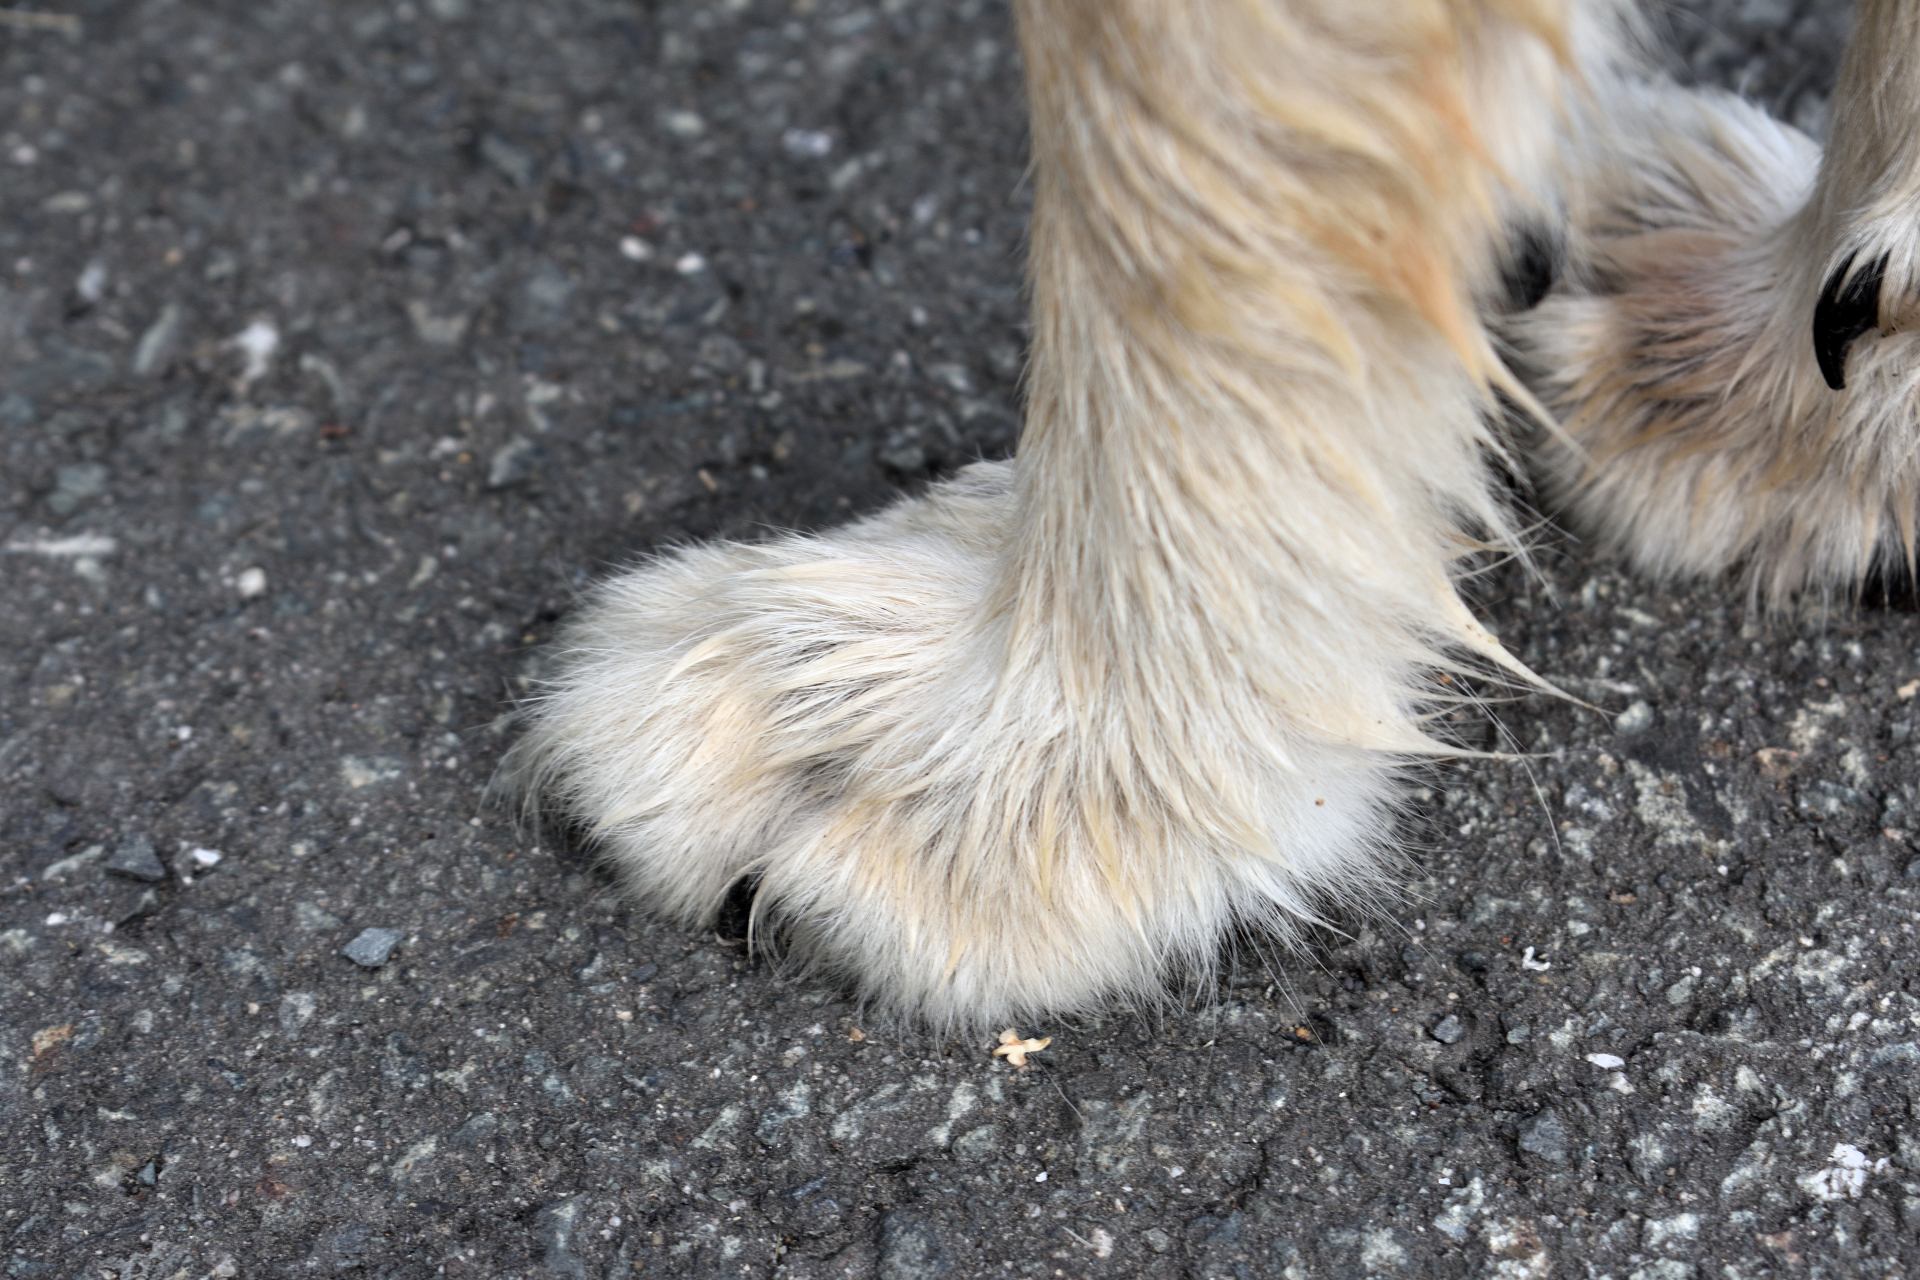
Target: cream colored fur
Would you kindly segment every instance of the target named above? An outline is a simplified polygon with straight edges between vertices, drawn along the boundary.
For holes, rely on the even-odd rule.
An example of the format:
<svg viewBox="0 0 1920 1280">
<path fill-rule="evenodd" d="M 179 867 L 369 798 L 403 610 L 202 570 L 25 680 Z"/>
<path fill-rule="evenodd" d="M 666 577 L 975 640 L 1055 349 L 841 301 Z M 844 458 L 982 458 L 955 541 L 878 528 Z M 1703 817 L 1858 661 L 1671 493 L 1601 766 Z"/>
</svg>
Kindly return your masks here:
<svg viewBox="0 0 1920 1280">
<path fill-rule="evenodd" d="M 1442 676 L 1474 666 L 1530 680 L 1464 608 L 1452 580 L 1465 555 L 1518 540 L 1488 462 L 1509 447 L 1491 428 L 1497 389 L 1525 402 L 1485 325 L 1514 221 L 1574 216 L 1575 283 L 1509 334 L 1545 367 L 1542 386 L 1589 449 L 1641 405 L 1582 413 L 1604 396 L 1568 370 L 1629 366 L 1647 353 L 1613 341 L 1618 218 L 1601 196 L 1621 171 L 1652 193 L 1695 175 L 1709 234 L 1743 244 L 1778 211 L 1781 172 L 1811 183 L 1811 147 L 1736 103 L 1685 94 L 1635 71 L 1626 11 L 1535 0 L 1023 0 L 1018 10 L 1033 121 L 1032 346 L 1026 427 L 1015 462 L 978 465 L 881 515 L 830 534 L 681 550 L 606 583 L 561 639 L 559 669 L 510 765 L 519 784 L 588 829 L 640 900 L 687 925 L 708 924 L 732 884 L 757 875 L 756 928 L 796 961 L 844 978 L 875 1006 L 934 1024 L 972 1027 L 1156 999 L 1171 977 L 1206 974 L 1229 929 L 1287 930 L 1333 901 L 1366 901 L 1382 889 L 1400 767 L 1453 749 L 1427 727 Z M 1580 453 L 1563 445 L 1552 456 L 1576 510 L 1608 513 Z M 1716 569 L 1714 553 L 1668 552 L 1657 568 Z M 1657 464 L 1640 466 L 1649 509 L 1666 499 Z M 1666 512 L 1679 544 L 1694 526 Z"/>
<path fill-rule="evenodd" d="M 1574 259 L 1559 293 L 1506 326 L 1567 435 L 1546 437 L 1540 450 L 1550 489 L 1575 525 L 1659 577 L 1699 577 L 1739 568 L 1765 603 L 1776 608 L 1805 591 L 1849 593 L 1873 566 L 1911 562 L 1920 489 L 1920 336 L 1913 332 L 1920 273 L 1920 7 L 1903 0 L 1862 0 L 1838 91 L 1829 151 L 1739 99 L 1640 78 L 1607 85 L 1574 141 L 1581 162 L 1569 186 Z M 1830 389 L 1816 364 L 1810 326 L 1824 283 L 1851 260 L 1854 268 L 1889 257 L 1880 304 L 1881 330 L 1854 343 L 1844 390 Z"/>
</svg>

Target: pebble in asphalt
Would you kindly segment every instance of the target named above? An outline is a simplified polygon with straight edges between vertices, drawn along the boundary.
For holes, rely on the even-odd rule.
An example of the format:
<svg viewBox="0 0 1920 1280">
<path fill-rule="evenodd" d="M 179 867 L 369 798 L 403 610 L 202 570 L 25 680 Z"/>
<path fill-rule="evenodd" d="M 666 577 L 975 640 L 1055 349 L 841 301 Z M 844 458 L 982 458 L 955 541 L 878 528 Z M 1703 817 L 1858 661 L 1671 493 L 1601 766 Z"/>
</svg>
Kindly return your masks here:
<svg viewBox="0 0 1920 1280">
<path fill-rule="evenodd" d="M 362 968 L 377 968 L 385 964 L 391 956 L 402 935 L 401 930 L 371 927 L 363 930 L 350 941 L 341 953 Z"/>
<path fill-rule="evenodd" d="M 936 1276 L 1609 1275 L 1617 1280 L 1908 1273 L 1920 1224 L 1920 1005 L 1912 984 L 1920 635 L 1912 615 L 1854 611 L 1761 625 L 1731 589 L 1657 590 L 1564 541 L 1547 544 L 1540 581 L 1502 569 L 1480 586 L 1487 615 L 1520 655 L 1606 714 L 1537 698 L 1500 709 L 1524 760 L 1434 771 L 1413 794 L 1407 898 L 1269 969 L 1257 948 L 1166 1012 L 1018 1030 L 1052 1042 L 1021 1070 L 976 1045 L 870 1026 L 835 990 L 628 911 L 578 848 L 519 829 L 482 794 L 558 617 L 605 568 L 675 540 L 836 522 L 1014 439 L 1023 336 L 1018 269 L 1028 201 L 1017 61 L 1005 7 L 969 0 L 333 4 L 74 0 L 61 23 L 0 26 L 0 532 L 8 607 L 0 612 L 0 1232 L 8 1275 Z M 1689 73 L 1743 89 L 1818 132 L 1846 18 L 1842 5 L 1685 5 L 1674 20 Z M 409 939 L 374 969 L 341 952 L 371 928 Z"/>
</svg>

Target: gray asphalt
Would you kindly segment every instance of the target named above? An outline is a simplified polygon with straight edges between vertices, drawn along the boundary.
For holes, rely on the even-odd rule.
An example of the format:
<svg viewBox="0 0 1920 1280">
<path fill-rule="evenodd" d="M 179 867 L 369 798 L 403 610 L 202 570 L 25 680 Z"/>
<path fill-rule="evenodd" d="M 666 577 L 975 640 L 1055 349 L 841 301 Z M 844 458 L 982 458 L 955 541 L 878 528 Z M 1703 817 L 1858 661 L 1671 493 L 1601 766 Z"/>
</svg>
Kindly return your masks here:
<svg viewBox="0 0 1920 1280">
<path fill-rule="evenodd" d="M 53 30 L 0 25 L 0 1162 L 0 1262 L 9 1277 L 430 1276 L 1605 1276 L 1617 1280 L 1910 1275 L 1920 1254 L 1920 1001 L 1913 992 L 1920 618 L 1849 610 L 1760 625 L 1733 587 L 1653 591 L 1563 539 L 1545 548 L 1542 581 L 1503 569 L 1479 590 L 1515 651 L 1608 714 L 1540 699 L 1501 709 L 1527 762 L 1435 771 L 1417 797 L 1408 898 L 1270 969 L 1250 945 L 1225 980 L 1166 1014 L 1020 1029 L 1052 1041 L 1021 1070 L 976 1045 L 899 1034 L 728 941 L 654 925 L 618 901 L 583 850 L 521 832 L 483 794 L 556 622 L 595 575 L 673 540 L 836 522 L 977 456 L 1006 453 L 1017 429 L 1024 140 L 1017 59 L 1003 5 L 929 0 L 329 4 L 66 0 Z M 1676 13 L 1688 74 L 1747 90 L 1812 130 L 1823 126 L 1845 7 L 1748 0 Z"/>
</svg>

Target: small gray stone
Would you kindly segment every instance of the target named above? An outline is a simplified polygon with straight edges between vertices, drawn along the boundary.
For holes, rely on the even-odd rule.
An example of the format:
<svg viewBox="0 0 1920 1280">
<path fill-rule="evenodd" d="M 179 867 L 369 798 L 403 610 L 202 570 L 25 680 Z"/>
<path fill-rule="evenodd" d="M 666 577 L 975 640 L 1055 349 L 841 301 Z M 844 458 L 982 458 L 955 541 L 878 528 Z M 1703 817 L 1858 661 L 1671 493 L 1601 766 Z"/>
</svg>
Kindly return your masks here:
<svg viewBox="0 0 1920 1280">
<path fill-rule="evenodd" d="M 504 488 L 524 480 L 530 473 L 543 452 L 537 444 L 522 436 L 516 436 L 492 454 L 486 486 L 491 489 Z"/>
<path fill-rule="evenodd" d="M 103 864 L 105 871 L 149 883 L 164 881 L 168 875 L 167 868 L 157 857 L 150 839 L 145 834 L 135 834 L 122 841 L 117 850 Z"/>
<path fill-rule="evenodd" d="M 154 322 L 143 332 L 137 343 L 130 368 L 136 377 L 149 377 L 165 371 L 171 361 L 182 324 L 182 310 L 178 302 L 167 302 Z"/>
<path fill-rule="evenodd" d="M 402 930 L 370 927 L 365 929 L 344 948 L 342 954 L 360 966 L 368 968 L 377 968 L 386 963 L 402 936 Z"/>
<path fill-rule="evenodd" d="M 436 312 L 423 299 L 408 300 L 405 308 L 410 322 L 417 336 L 428 345 L 439 347 L 456 347 L 467 332 L 471 314 L 463 311 L 444 313 Z"/>
<path fill-rule="evenodd" d="M 1433 1026 L 1430 1033 L 1435 1040 L 1447 1045 L 1455 1045 L 1466 1036 L 1466 1030 L 1462 1021 L 1457 1015 L 1449 1014 Z"/>
<path fill-rule="evenodd" d="M 706 132 L 707 126 L 703 118 L 695 112 L 682 109 L 665 111 L 661 117 L 661 122 L 666 131 L 685 142 L 701 137 Z"/>
<path fill-rule="evenodd" d="M 105 466 L 97 463 L 82 463 L 55 468 L 56 485 L 54 492 L 47 498 L 47 504 L 58 516 L 69 516 L 82 505 L 105 491 L 108 473 Z"/>
<path fill-rule="evenodd" d="M 1654 711 L 1646 700 L 1636 700 L 1627 707 L 1616 720 L 1614 728 L 1617 735 L 1624 737 L 1638 735 L 1650 729 L 1654 722 Z"/>
<path fill-rule="evenodd" d="M 1568 1163 L 1570 1135 L 1564 1122 L 1552 1108 L 1544 1108 L 1521 1124 L 1518 1135 L 1518 1147 L 1523 1152 L 1536 1155 L 1554 1164 Z"/>
<path fill-rule="evenodd" d="M 96 844 L 88 847 L 75 854 L 57 861 L 47 866 L 41 873 L 42 880 L 59 881 L 83 869 L 91 863 L 100 859 L 105 854 L 105 846 Z"/>
<path fill-rule="evenodd" d="M 1152 1251 L 1159 1254 L 1164 1254 L 1172 1250 L 1173 1240 L 1169 1233 L 1155 1226 L 1144 1233 L 1145 1242 Z"/>
<path fill-rule="evenodd" d="M 963 394 L 972 392 L 972 380 L 969 371 L 962 365 L 955 363 L 942 363 L 928 366 L 926 371 L 929 376 L 954 391 Z"/>
</svg>

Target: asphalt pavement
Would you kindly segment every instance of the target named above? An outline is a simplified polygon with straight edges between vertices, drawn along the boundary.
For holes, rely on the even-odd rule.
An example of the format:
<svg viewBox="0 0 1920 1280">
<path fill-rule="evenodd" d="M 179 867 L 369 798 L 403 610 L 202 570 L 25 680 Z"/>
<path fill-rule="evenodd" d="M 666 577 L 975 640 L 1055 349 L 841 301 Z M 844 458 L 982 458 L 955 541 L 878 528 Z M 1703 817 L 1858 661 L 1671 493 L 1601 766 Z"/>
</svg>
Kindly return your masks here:
<svg viewBox="0 0 1920 1280">
<path fill-rule="evenodd" d="M 8 1277 L 1007 1277 L 1581 1276 L 1633 1280 L 1909 1275 L 1920 1269 L 1920 986 L 1911 978 L 1920 905 L 1920 616 L 1842 606 L 1764 623 L 1733 586 L 1657 591 L 1555 537 L 1535 579 L 1509 566 L 1475 588 L 1513 650 L 1598 710 L 1538 697 L 1498 708 L 1517 760 L 1436 770 L 1416 792 L 1406 898 L 1280 958 L 1246 939 L 1222 981 L 1162 1013 L 1018 1029 L 1051 1042 L 1026 1062 L 886 1026 L 729 939 L 659 926 L 626 906 L 580 847 L 521 828 L 485 794 L 549 638 L 585 583 L 675 540 L 833 524 L 1015 441 L 1023 350 L 1024 116 L 1008 11 L 980 0 L 219 2 L 52 0 L 0 13 L 0 1260 Z M 1745 90 L 1810 130 L 1823 128 L 1846 6 L 1730 0 L 1674 13 L 1686 74 Z"/>
</svg>

